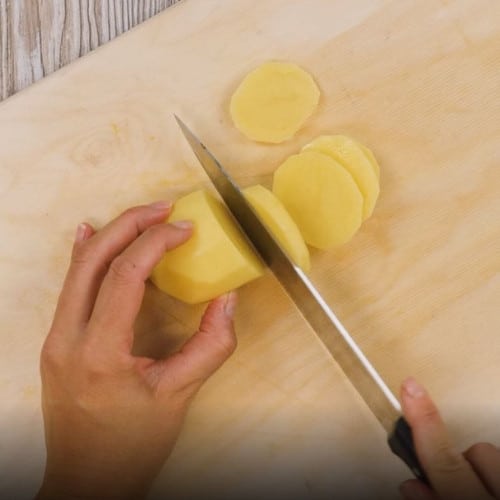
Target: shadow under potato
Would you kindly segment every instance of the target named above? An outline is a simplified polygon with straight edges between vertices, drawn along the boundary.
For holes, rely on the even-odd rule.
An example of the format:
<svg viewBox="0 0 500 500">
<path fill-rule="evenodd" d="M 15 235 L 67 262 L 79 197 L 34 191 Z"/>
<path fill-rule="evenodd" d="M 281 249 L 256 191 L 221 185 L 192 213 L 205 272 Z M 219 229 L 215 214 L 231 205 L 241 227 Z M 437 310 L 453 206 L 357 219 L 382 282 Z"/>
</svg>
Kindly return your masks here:
<svg viewBox="0 0 500 500">
<path fill-rule="evenodd" d="M 188 305 L 167 295 L 154 286 L 151 282 L 147 282 L 142 306 L 135 323 L 135 334 L 132 352 L 135 356 L 144 356 L 156 359 L 160 359 L 179 350 L 182 345 L 198 328 L 200 320 L 206 306 L 205 304 L 197 305 Z"/>
</svg>

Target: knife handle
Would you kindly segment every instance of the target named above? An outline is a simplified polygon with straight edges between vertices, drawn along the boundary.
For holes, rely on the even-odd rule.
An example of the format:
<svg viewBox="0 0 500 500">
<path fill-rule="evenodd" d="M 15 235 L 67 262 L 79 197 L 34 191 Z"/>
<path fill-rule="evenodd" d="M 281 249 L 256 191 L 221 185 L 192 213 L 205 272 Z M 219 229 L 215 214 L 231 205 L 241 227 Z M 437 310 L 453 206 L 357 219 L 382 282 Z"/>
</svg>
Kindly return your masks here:
<svg viewBox="0 0 500 500">
<path fill-rule="evenodd" d="M 404 417 L 400 417 L 396 422 L 393 430 L 388 439 L 389 446 L 393 453 L 400 457 L 412 471 L 416 477 L 416 478 L 430 486 L 430 483 L 427 476 L 418 459 L 414 445 L 412 432 L 411 428 Z"/>
</svg>

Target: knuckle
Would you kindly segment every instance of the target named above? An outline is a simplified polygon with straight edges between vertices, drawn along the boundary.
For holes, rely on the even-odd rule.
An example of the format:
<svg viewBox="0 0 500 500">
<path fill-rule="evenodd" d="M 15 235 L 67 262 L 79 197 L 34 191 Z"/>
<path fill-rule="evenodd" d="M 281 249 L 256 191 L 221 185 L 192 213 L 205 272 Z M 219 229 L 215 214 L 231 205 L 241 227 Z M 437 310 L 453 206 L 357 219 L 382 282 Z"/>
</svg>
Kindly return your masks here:
<svg viewBox="0 0 500 500">
<path fill-rule="evenodd" d="M 108 271 L 110 278 L 116 283 L 129 283 L 135 280 L 140 271 L 136 263 L 130 259 L 125 256 L 120 255 L 112 261 Z"/>
<path fill-rule="evenodd" d="M 442 443 L 437 446 L 431 455 L 429 461 L 433 469 L 438 471 L 443 474 L 449 475 L 458 473 L 462 471 L 464 466 L 464 459 L 462 455 L 455 450 L 447 443 Z"/>
<path fill-rule="evenodd" d="M 166 237 L 170 232 L 169 228 L 167 224 L 156 224 L 151 226 L 144 232 L 154 237 Z"/>
<path fill-rule="evenodd" d="M 45 341 L 42 347 L 40 357 L 40 362 L 42 370 L 46 370 L 47 369 L 51 371 L 59 369 L 64 364 L 65 356 L 63 351 L 61 347 L 57 343 L 52 341 L 49 333 L 49 338 Z"/>
<path fill-rule="evenodd" d="M 94 252 L 92 247 L 89 243 L 85 242 L 77 246 L 73 249 L 72 258 L 72 263 L 79 265 L 84 265 L 88 263 L 91 259 Z"/>
<path fill-rule="evenodd" d="M 419 418 L 420 421 L 426 424 L 428 423 L 432 423 L 436 422 L 436 420 L 440 419 L 440 416 L 438 411 L 436 407 L 432 404 L 430 405 L 426 405 L 421 411 Z"/>
<path fill-rule="evenodd" d="M 142 233 L 146 229 L 148 225 L 148 217 L 151 213 L 147 206 L 134 206 L 124 211 L 119 217 L 120 220 L 127 225 L 133 226 L 138 233 Z"/>
<path fill-rule="evenodd" d="M 141 233 L 145 228 L 147 224 L 145 224 L 146 211 L 144 206 L 136 206 L 129 208 L 122 213 L 116 220 L 118 224 L 124 227 L 129 227 L 134 229 L 136 233 Z"/>
<path fill-rule="evenodd" d="M 180 377 L 173 371 L 166 371 L 159 379 L 155 385 L 154 396 L 158 398 L 168 398 L 169 406 L 175 414 L 178 411 L 182 412 L 188 407 L 190 402 L 202 386 L 206 379 L 206 375 L 202 374 L 197 374 L 194 376 L 184 377 Z"/>
<path fill-rule="evenodd" d="M 236 336 L 229 332 L 224 335 L 221 335 L 214 339 L 215 347 L 218 353 L 225 357 L 228 357 L 232 355 L 236 349 L 237 343 Z"/>
<path fill-rule="evenodd" d="M 175 241 L 176 235 L 172 231 L 168 224 L 160 223 L 161 224 L 156 224 L 149 227 L 145 230 L 144 234 L 149 241 L 156 247 L 162 247 L 165 251 L 171 243 Z"/>
<path fill-rule="evenodd" d="M 120 216 L 120 218 L 131 219 L 136 219 L 139 215 L 143 213 L 143 211 L 144 207 L 136 206 L 126 209 Z"/>
<path fill-rule="evenodd" d="M 88 378 L 94 382 L 107 377 L 112 369 L 111 363 L 105 361 L 98 353 L 93 344 L 89 342 L 84 344 L 81 349 L 79 355 L 79 364 L 87 375 Z"/>
</svg>

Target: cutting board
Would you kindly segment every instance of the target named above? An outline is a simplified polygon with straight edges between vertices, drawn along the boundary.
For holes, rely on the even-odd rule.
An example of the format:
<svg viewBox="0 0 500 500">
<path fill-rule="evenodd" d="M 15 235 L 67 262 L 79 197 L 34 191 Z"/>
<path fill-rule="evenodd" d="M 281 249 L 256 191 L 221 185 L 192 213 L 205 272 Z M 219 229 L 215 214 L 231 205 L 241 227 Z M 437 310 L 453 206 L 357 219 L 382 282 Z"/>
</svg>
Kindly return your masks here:
<svg viewBox="0 0 500 500">
<path fill-rule="evenodd" d="M 140 27 L 0 105 L 0 285 L 2 329 L 0 380 L 1 492 L 21 483 L 27 498 L 35 491 L 43 470 L 44 457 L 38 360 L 67 264 L 76 224 L 85 219 L 98 227 L 131 205 L 179 196 L 208 183 L 173 120 L 174 111 L 199 134 L 243 187 L 258 182 L 269 186 L 276 166 L 319 133 L 346 133 L 370 146 L 381 163 L 381 196 L 374 214 L 350 243 L 336 250 L 312 253 L 312 279 L 396 394 L 403 379 L 412 374 L 426 385 L 438 403 L 460 449 L 482 439 L 500 443 L 500 313 L 500 3 L 495 0 L 456 1 L 310 0 L 186 0 Z M 205 386 L 194 403 L 175 450 L 153 487 L 152 496 L 238 498 L 333 498 L 398 498 L 397 484 L 410 474 L 389 452 L 382 429 L 270 274 L 242 288 L 236 322 L 239 346 L 235 354 Z M 322 91 L 320 108 L 293 140 L 276 147 L 249 142 L 231 125 L 227 101 L 241 78 L 256 65 L 270 59 L 294 61 L 312 73 Z M 160 356 L 172 351 L 195 330 L 203 308 L 183 305 L 148 286 L 137 326 L 136 352 Z"/>
</svg>

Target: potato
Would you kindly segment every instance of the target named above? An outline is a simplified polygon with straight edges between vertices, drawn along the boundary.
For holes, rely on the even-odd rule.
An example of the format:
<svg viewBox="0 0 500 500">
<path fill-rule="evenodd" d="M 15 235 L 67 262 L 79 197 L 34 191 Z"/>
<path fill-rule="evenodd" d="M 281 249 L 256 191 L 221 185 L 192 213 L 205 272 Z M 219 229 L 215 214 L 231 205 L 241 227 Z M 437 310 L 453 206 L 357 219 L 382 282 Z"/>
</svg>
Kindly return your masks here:
<svg viewBox="0 0 500 500">
<path fill-rule="evenodd" d="M 293 262 L 306 272 L 310 271 L 310 258 L 308 249 L 300 232 L 297 226 L 283 205 L 273 193 L 261 185 L 255 185 L 242 190 L 249 204 L 250 203 L 269 230 L 277 240 Z"/>
<path fill-rule="evenodd" d="M 380 181 L 380 167 L 372 151 L 362 144 L 358 142 L 358 145 L 364 153 L 370 162 L 376 174 L 378 180 L 379 179 Z"/>
<path fill-rule="evenodd" d="M 235 126 L 247 137 L 252 140 L 268 143 L 280 143 L 292 137 L 299 129 L 316 108 L 319 100 L 320 92 L 312 77 L 305 71 L 295 64 L 282 62 L 267 62 L 250 72 L 242 81 L 232 96 L 230 104 L 230 113 Z"/>
<path fill-rule="evenodd" d="M 256 255 L 235 223 L 223 203 L 205 190 L 198 190 L 181 198 L 176 202 L 168 221 L 191 220 L 194 224 L 193 235 L 188 241 L 177 248 L 166 253 L 151 275 L 151 279 L 158 288 L 174 297 L 191 304 L 207 301 L 238 287 L 262 275 L 264 271 L 264 265 Z"/>
<path fill-rule="evenodd" d="M 310 143 L 303 147 L 303 151 L 310 150 L 318 151 L 331 157 L 345 167 L 352 176 L 364 198 L 363 211 L 363 221 L 372 215 L 380 191 L 378 177 L 371 162 L 358 143 L 349 137 L 342 135 L 325 135 L 317 138 Z"/>
<path fill-rule="evenodd" d="M 350 173 L 340 164 L 331 157 L 315 151 L 309 150 L 291 156 L 274 172 L 273 191 L 284 205 L 298 226 L 306 242 L 312 246 L 322 249 L 333 247 L 347 242 L 359 228 L 362 222 L 363 198 L 358 187 Z"/>
</svg>

